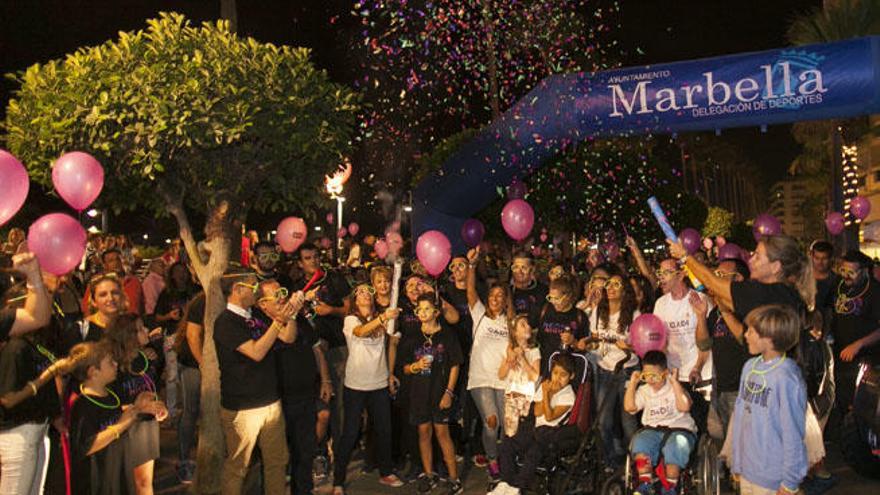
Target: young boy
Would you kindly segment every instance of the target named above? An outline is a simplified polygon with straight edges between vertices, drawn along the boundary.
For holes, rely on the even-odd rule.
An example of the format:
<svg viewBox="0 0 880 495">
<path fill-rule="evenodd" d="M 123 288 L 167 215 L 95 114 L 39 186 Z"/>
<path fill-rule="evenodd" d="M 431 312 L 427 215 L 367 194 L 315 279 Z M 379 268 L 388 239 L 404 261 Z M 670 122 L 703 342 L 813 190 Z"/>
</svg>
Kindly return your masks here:
<svg viewBox="0 0 880 495">
<path fill-rule="evenodd" d="M 574 375 L 575 369 L 574 361 L 569 355 L 561 354 L 554 358 L 550 378 L 543 381 L 534 398 L 534 409 L 535 421 L 533 429 L 526 424 L 520 424 L 516 435 L 512 437 L 505 436 L 499 449 L 499 459 L 502 481 L 492 490 L 491 495 L 519 495 L 527 490 L 533 479 L 538 464 L 544 455 L 548 445 L 557 444 L 568 438 L 574 438 L 577 434 L 576 427 L 562 424 L 575 403 L 576 395 L 569 383 Z M 522 466 L 518 471 L 516 459 L 521 456 Z"/>
<path fill-rule="evenodd" d="M 750 353 L 760 355 L 746 362 L 741 375 L 740 389 L 733 415 L 731 471 L 740 476 L 741 495 L 796 494 L 807 471 L 807 459 L 805 443 L 806 387 L 797 363 L 785 355 L 798 341 L 802 321 L 792 308 L 780 305 L 765 305 L 752 310 L 744 320 L 748 328 L 745 335 Z"/>
<path fill-rule="evenodd" d="M 681 468 L 686 465 L 696 442 L 696 425 L 690 414 L 691 403 L 689 395 L 679 382 L 677 369 L 667 370 L 667 356 L 661 351 L 648 351 L 642 360 L 643 369 L 632 374 L 625 393 L 624 408 L 630 415 L 642 411 L 642 423 L 645 427 L 633 437 L 632 452 L 638 476 L 637 494 L 645 495 L 654 494 L 653 466 L 657 464 L 661 450 L 665 466 L 665 480 L 661 480 L 662 486 L 661 495 L 675 495 Z M 643 381 L 645 386 L 638 386 Z"/>
</svg>

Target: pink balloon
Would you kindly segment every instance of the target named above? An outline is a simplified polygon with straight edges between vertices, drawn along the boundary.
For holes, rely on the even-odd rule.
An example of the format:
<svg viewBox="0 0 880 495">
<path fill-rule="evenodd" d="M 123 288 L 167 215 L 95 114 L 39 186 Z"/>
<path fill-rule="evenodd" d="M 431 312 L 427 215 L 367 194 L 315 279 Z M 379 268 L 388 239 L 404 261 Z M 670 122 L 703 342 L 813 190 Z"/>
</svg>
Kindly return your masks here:
<svg viewBox="0 0 880 495">
<path fill-rule="evenodd" d="M 320 240 L 320 244 L 323 249 L 330 249 L 332 246 L 332 241 L 328 238 L 323 236 Z"/>
<path fill-rule="evenodd" d="M 353 222 L 351 223 L 350 223 L 348 227 L 348 231 L 351 236 L 356 236 L 359 231 L 359 226 L 357 223 Z"/>
<path fill-rule="evenodd" d="M 684 228 L 679 234 L 679 238 L 681 241 L 683 246 L 688 254 L 693 254 L 700 249 L 700 235 L 698 231 L 692 228 Z"/>
<path fill-rule="evenodd" d="M 328 212 L 325 218 L 328 224 L 331 225 L 334 223 L 334 215 L 331 211 L 329 214 Z"/>
<path fill-rule="evenodd" d="M 59 194 L 71 207 L 80 212 L 88 208 L 100 194 L 104 183 L 104 171 L 100 163 L 91 155 L 81 152 L 71 152 L 63 155 L 53 164 L 52 175 L 54 187 Z"/>
<path fill-rule="evenodd" d="M 540 241 L 543 243 L 547 241 L 548 237 L 547 233 L 546 232 L 542 232 L 539 236 Z"/>
<path fill-rule="evenodd" d="M 451 244 L 447 237 L 441 232 L 436 230 L 430 230 L 421 235 L 417 242 L 416 250 L 417 258 L 429 274 L 435 277 L 442 274 L 451 258 Z"/>
<path fill-rule="evenodd" d="M 86 241 L 86 233 L 78 221 L 68 215 L 60 213 L 52 213 L 39 218 L 29 228 L 27 240 L 28 247 L 36 256 L 42 269 L 55 275 L 63 275 L 74 269 L 81 261 L 85 251 Z"/>
<path fill-rule="evenodd" d="M 825 224 L 828 231 L 833 235 L 838 235 L 844 230 L 845 226 L 845 220 L 843 215 L 839 212 L 831 212 L 827 214 L 825 220 Z"/>
<path fill-rule="evenodd" d="M 503 209 L 501 216 L 502 225 L 505 231 L 510 237 L 516 241 L 523 241 L 530 233 L 534 223 L 534 212 L 532 208 L 528 203 L 521 199 L 515 199 L 508 202 Z"/>
<path fill-rule="evenodd" d="M 390 253 L 396 256 L 398 255 L 403 247 L 403 240 L 399 232 L 395 231 L 391 231 L 386 233 L 385 239 Z"/>
<path fill-rule="evenodd" d="M 17 213 L 23 205 L 27 197 L 29 189 L 29 178 L 26 170 L 22 164 L 11 154 L 4 150 L 0 150 L 0 185 L 2 185 L 3 192 L 0 196 L 0 225 L 3 225 Z"/>
<path fill-rule="evenodd" d="M 284 219 L 280 222 L 276 230 L 276 241 L 281 247 L 284 252 L 291 253 L 298 249 L 306 239 L 308 233 L 306 225 L 302 218 L 290 216 Z"/>
<path fill-rule="evenodd" d="M 376 241 L 373 248 L 378 258 L 382 259 L 386 258 L 389 252 L 389 248 L 387 242 L 383 239 L 381 239 Z"/>
<path fill-rule="evenodd" d="M 344 227 L 340 227 L 337 232 L 337 238 L 343 238 L 347 236 L 348 234 L 346 227 L 342 226 Z"/>
<path fill-rule="evenodd" d="M 639 356 L 643 357 L 648 351 L 657 350 L 661 351 L 665 348 L 667 336 L 667 326 L 660 318 L 653 314 L 647 313 L 641 315 L 634 320 L 629 328 L 630 344 Z"/>
<path fill-rule="evenodd" d="M 719 248 L 723 247 L 726 243 L 726 239 L 722 236 L 716 236 L 715 241 L 716 244 L 718 248 Z"/>
<path fill-rule="evenodd" d="M 863 220 L 870 214 L 871 208 L 871 203 L 869 199 L 863 196 L 857 196 L 851 200 L 849 210 L 856 219 Z"/>
</svg>

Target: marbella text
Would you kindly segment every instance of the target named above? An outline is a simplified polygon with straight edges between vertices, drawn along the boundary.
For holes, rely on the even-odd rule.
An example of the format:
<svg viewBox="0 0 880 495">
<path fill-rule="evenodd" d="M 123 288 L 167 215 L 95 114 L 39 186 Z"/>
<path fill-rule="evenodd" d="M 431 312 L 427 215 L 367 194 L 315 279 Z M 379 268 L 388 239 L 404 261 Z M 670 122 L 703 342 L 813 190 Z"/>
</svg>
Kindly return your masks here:
<svg viewBox="0 0 880 495">
<path fill-rule="evenodd" d="M 676 89 L 668 87 L 658 88 L 651 86 L 654 81 L 642 80 L 628 93 L 621 84 L 607 84 L 612 93 L 612 112 L 609 117 L 622 117 L 626 115 L 639 114 L 662 113 L 671 111 L 690 110 L 694 118 L 777 108 L 791 108 L 821 103 L 823 94 L 829 90 L 824 87 L 822 72 L 816 68 L 797 72 L 795 81 L 789 62 L 781 62 L 775 65 L 779 70 L 775 71 L 772 65 L 761 65 L 763 76 L 742 78 L 734 82 L 716 80 L 713 72 L 703 72 L 703 84 L 684 85 Z M 624 76 L 616 76 L 609 79 L 609 83 L 644 79 L 638 74 Z M 668 76 L 668 70 L 662 74 Z"/>
</svg>

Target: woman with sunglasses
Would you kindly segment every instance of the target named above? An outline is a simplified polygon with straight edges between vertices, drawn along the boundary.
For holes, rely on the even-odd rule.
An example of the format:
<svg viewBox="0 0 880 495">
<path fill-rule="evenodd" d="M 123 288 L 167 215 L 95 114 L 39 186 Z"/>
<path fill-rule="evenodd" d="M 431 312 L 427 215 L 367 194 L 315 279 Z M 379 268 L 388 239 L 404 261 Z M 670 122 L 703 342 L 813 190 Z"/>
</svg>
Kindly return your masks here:
<svg viewBox="0 0 880 495">
<path fill-rule="evenodd" d="M 541 350 L 542 376 L 549 376 L 550 370 L 549 366 L 551 355 L 560 350 L 571 350 L 577 352 L 586 351 L 586 341 L 589 331 L 589 319 L 585 313 L 575 307 L 575 301 L 577 286 L 573 277 L 569 275 L 564 275 L 550 283 L 549 292 L 546 297 L 546 302 L 537 313 L 532 313 L 530 317 L 530 324 L 538 331 L 538 342 Z"/>
<path fill-rule="evenodd" d="M 379 466 L 381 484 L 398 488 L 404 484 L 392 471 L 391 450 L 391 421 L 390 400 L 388 388 L 389 376 L 386 355 L 386 324 L 399 316 L 401 310 L 389 308 L 380 313 L 376 313 L 374 299 L 375 289 L 366 283 L 355 287 L 350 314 L 345 318 L 343 329 L 349 353 L 346 364 L 344 386 L 344 425 L 340 444 L 336 450 L 333 495 L 343 495 L 348 464 L 360 430 L 360 421 L 364 408 L 368 410 L 374 435 Z"/>
<path fill-rule="evenodd" d="M 603 288 L 609 277 L 609 271 L 613 269 L 610 265 L 601 265 L 594 268 L 591 272 L 588 281 L 584 284 L 583 293 L 583 298 L 576 305 L 576 307 L 590 316 L 594 313 L 597 305 L 601 297 Z"/>
<path fill-rule="evenodd" d="M 498 372 L 505 358 L 509 342 L 509 331 L 513 317 L 513 304 L 507 288 L 499 284 L 494 285 L 489 289 L 486 306 L 480 299 L 476 284 L 476 266 L 481 252 L 478 247 L 469 251 L 467 255 L 468 264 L 466 293 L 470 314 L 472 318 L 472 332 L 473 346 L 471 351 L 467 376 L 467 390 L 471 393 L 483 424 L 482 441 L 486 457 L 479 464 L 475 459 L 475 465 L 487 465 L 491 478 L 497 478 L 500 473 L 497 458 L 498 433 L 504 421 L 504 403 L 505 381 L 499 378 Z"/>
<path fill-rule="evenodd" d="M 601 291 L 594 318 L 590 320 L 591 352 L 598 366 L 596 380 L 597 404 L 603 404 L 605 413 L 598 418 L 607 466 L 618 466 L 626 455 L 624 447 L 637 428 L 635 418 L 622 410 L 626 381 L 624 377 L 634 371 L 638 364 L 638 357 L 632 351 L 627 342 L 630 324 L 640 313 L 633 290 L 622 274 L 612 270 Z M 619 423 L 625 438 L 619 438 L 616 433 Z"/>
</svg>

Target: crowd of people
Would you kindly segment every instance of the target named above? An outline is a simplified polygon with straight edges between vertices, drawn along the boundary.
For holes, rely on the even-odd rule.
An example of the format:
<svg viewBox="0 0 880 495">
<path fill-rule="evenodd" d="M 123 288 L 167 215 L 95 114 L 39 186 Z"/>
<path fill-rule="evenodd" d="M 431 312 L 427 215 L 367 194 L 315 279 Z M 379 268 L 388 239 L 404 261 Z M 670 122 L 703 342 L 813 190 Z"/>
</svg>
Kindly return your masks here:
<svg viewBox="0 0 880 495">
<path fill-rule="evenodd" d="M 333 252 L 307 243 L 288 256 L 270 241 L 255 242 L 220 278 L 225 308 L 212 324 L 220 376 L 220 418 L 227 450 L 221 478 L 223 494 L 242 494 L 254 465 L 261 466 L 264 493 L 311 494 L 316 480 L 331 481 L 333 495 L 345 494 L 350 460 L 362 456 L 365 471 L 378 470 L 378 483 L 394 488 L 411 482 L 419 494 L 441 487 L 451 495 L 462 493 L 462 462 L 484 469 L 492 495 L 525 493 L 550 447 L 580 435 L 572 420 L 581 387 L 592 387 L 605 469 L 611 474 L 631 458 L 640 494 L 674 495 L 700 435 L 716 437 L 742 494 L 794 493 L 808 485 L 817 493 L 835 482 L 824 466 L 824 442 L 851 407 L 859 361 L 878 354 L 880 335 L 880 291 L 870 258 L 854 250 L 836 259 L 831 244 L 820 240 L 805 248 L 787 236 L 763 237 L 749 259 L 715 259 L 710 252 L 689 253 L 671 241 L 664 258 L 647 260 L 634 239 L 626 238 L 627 252 L 609 259 L 595 246 L 564 259 L 507 249 L 489 243 L 453 256 L 446 276 L 430 277 L 415 259 L 404 264 L 397 278 L 393 258 L 381 261 L 367 245 L 357 247 L 363 255 L 336 264 Z M 0 493 L 151 494 L 162 425 L 177 429 L 179 481 L 190 484 L 198 473 L 193 452 L 197 442 L 206 299 L 177 240 L 163 256 L 144 261 L 124 237 L 93 235 L 80 269 L 61 277 L 43 273 L 15 230 L 4 245 L 3 308 L 0 312 Z M 652 313 L 666 324 L 666 347 L 639 355 L 630 343 L 629 328 L 640 315 Z M 662 457 L 666 471 L 658 480 L 655 468 Z M 585 385 L 584 361 L 593 372 Z M 702 282 L 697 292 L 689 275 Z"/>
</svg>

